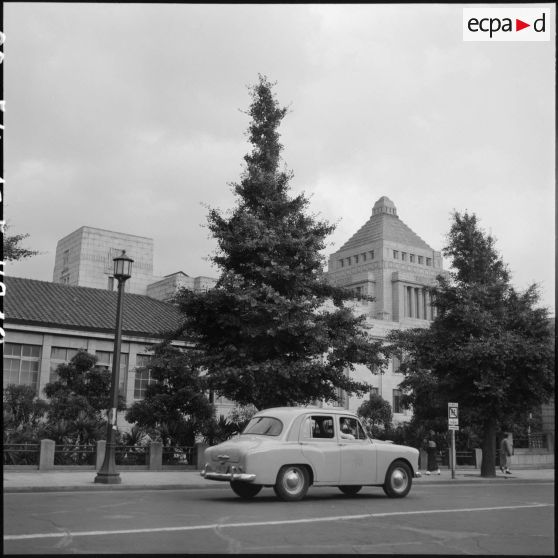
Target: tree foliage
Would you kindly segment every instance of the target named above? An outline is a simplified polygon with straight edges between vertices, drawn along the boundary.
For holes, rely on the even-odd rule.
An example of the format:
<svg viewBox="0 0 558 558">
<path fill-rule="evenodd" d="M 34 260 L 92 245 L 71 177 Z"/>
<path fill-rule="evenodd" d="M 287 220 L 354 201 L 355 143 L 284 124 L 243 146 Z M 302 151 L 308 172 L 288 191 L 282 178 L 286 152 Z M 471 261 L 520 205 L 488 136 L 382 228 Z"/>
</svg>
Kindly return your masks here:
<svg viewBox="0 0 558 558">
<path fill-rule="evenodd" d="M 78 351 L 70 361 L 59 365 L 56 370 L 58 378 L 45 386 L 44 391 L 49 400 L 48 415 L 50 424 L 62 420 L 75 424 L 89 420 L 98 421 L 103 419 L 103 414 L 111 405 L 110 396 L 111 372 L 96 366 L 96 357 L 84 351 Z M 119 396 L 119 410 L 125 409 L 124 398 Z"/>
<path fill-rule="evenodd" d="M 149 364 L 153 382 L 148 385 L 144 399 L 133 404 L 126 413 L 126 420 L 131 423 L 137 423 L 140 427 L 157 429 L 163 438 L 170 437 L 176 442 L 192 445 L 195 435 L 203 429 L 205 423 L 213 418 L 213 408 L 206 395 L 206 383 L 200 372 L 200 352 L 192 349 L 183 350 L 168 343 L 163 343 L 155 347 L 154 355 Z"/>
<path fill-rule="evenodd" d="M 22 241 L 29 237 L 29 234 L 23 234 L 9 235 L 3 232 L 3 261 L 15 261 L 25 259 L 37 255 L 38 251 L 28 249 L 21 246 Z"/>
<path fill-rule="evenodd" d="M 334 230 L 333 226 L 308 214 L 309 200 L 302 194 L 290 195 L 291 172 L 280 169 L 281 151 L 278 128 L 287 111 L 275 98 L 272 83 L 260 75 L 259 82 L 251 88 L 252 101 L 248 113 L 251 119 L 247 135 L 253 149 L 244 157 L 246 166 L 239 183 L 231 184 L 238 203 L 228 215 L 212 208 L 208 216 L 208 228 L 217 241 L 218 249 L 212 260 L 222 271 L 215 288 L 204 294 L 183 290 L 177 299 L 185 318 L 183 330 L 202 352 L 209 387 L 242 405 L 252 404 L 259 408 L 289 404 L 305 404 L 317 399 L 338 400 L 338 388 L 354 393 L 362 394 L 368 387 L 351 379 L 345 372 L 359 362 L 371 367 L 384 364 L 379 343 L 371 341 L 363 325 L 364 318 L 356 317 L 342 303 L 351 295 L 328 284 L 324 277 L 321 251 L 325 246 L 325 238 Z"/>
<path fill-rule="evenodd" d="M 363 402 L 357 410 L 357 414 L 361 417 L 369 435 L 375 439 L 384 431 L 390 429 L 392 425 L 393 415 L 391 405 L 378 394 L 372 393 L 369 399 Z"/>
<path fill-rule="evenodd" d="M 554 356 L 552 338 L 547 308 L 535 307 L 539 297 L 536 284 L 519 293 L 511 286 L 509 271 L 496 251 L 494 239 L 479 228 L 476 216 L 455 212 L 444 255 L 451 258 L 453 271 L 450 280 L 438 276 L 438 285 L 430 290 L 438 313 L 430 328 L 395 332 L 389 337 L 403 362 L 401 370 L 407 374 L 401 386 L 407 392 L 407 401 L 413 405 L 417 420 L 446 417 L 448 401 L 459 402 L 460 424 L 478 426 L 483 436 L 483 462 L 480 473 L 484 476 L 494 476 L 495 438 L 498 427 L 507 428 L 522 415 L 549 399 L 554 389 Z"/>
</svg>

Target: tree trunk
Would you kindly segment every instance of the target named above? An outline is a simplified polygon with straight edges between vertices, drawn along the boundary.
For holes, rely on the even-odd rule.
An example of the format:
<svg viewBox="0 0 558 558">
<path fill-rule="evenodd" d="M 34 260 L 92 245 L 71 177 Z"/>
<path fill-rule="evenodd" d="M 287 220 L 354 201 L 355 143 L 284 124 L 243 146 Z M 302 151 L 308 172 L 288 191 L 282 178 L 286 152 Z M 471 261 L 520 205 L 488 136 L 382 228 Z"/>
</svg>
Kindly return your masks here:
<svg viewBox="0 0 558 558">
<path fill-rule="evenodd" d="M 496 457 L 496 435 L 497 423 L 495 418 L 491 417 L 485 422 L 484 429 L 484 437 L 482 447 L 481 477 L 495 477 L 496 475 L 495 465 Z"/>
</svg>

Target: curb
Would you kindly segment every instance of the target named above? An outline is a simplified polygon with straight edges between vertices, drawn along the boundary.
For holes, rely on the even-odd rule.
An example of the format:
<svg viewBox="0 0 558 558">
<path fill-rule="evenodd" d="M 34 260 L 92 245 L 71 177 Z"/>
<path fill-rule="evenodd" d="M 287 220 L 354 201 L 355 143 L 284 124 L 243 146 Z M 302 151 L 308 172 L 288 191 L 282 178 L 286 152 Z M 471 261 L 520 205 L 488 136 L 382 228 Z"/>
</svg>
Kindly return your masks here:
<svg viewBox="0 0 558 558">
<path fill-rule="evenodd" d="M 184 485 L 180 484 L 154 485 L 121 485 L 88 485 L 78 486 L 74 485 L 62 486 L 10 487 L 3 486 L 3 493 L 37 493 L 60 492 L 82 492 L 117 491 L 132 491 L 171 490 L 213 489 L 221 489 L 226 487 L 219 485 Z M 230 488 L 227 483 L 226 488 Z"/>
<path fill-rule="evenodd" d="M 194 485 L 192 484 L 154 484 L 132 485 L 128 484 L 106 485 L 97 484 L 83 485 L 41 486 L 27 486 L 3 487 L 3 493 L 37 493 L 60 492 L 82 492 L 117 491 L 142 491 L 165 490 L 187 490 L 204 489 L 214 490 L 229 488 L 228 483 L 217 482 L 211 485 L 207 484 Z M 461 478 L 449 479 L 423 479 L 413 479 L 413 487 L 417 486 L 448 485 L 480 483 L 488 484 L 496 482 L 505 482 L 510 479 L 515 483 L 529 484 L 554 483 L 554 479 L 525 479 L 518 477 L 497 477 L 483 478 L 482 477 L 470 478 L 475 475 L 470 475 L 468 479 Z"/>
</svg>

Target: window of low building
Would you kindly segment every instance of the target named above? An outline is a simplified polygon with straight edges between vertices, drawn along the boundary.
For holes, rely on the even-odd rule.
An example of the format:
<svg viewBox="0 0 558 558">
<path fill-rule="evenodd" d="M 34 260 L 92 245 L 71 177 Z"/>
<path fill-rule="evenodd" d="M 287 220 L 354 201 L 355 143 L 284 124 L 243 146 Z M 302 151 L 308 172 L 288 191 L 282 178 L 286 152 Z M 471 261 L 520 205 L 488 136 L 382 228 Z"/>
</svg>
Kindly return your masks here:
<svg viewBox="0 0 558 558">
<path fill-rule="evenodd" d="M 402 261 L 407 261 L 407 253 L 403 252 L 402 251 L 401 256 Z"/>
<path fill-rule="evenodd" d="M 395 250 L 393 250 L 393 258 L 395 259 L 399 259 L 399 251 Z"/>
<path fill-rule="evenodd" d="M 61 364 L 67 363 L 78 353 L 78 349 L 58 347 L 51 347 L 50 366 L 49 382 L 56 382 L 59 378 L 57 371 L 58 366 Z"/>
<path fill-rule="evenodd" d="M 418 263 L 419 265 L 423 265 L 424 259 L 424 257 L 422 256 L 418 256 Z"/>
<path fill-rule="evenodd" d="M 126 392 L 128 369 L 128 353 L 121 353 L 120 358 L 119 383 L 119 394 L 126 398 Z M 112 370 L 113 354 L 112 352 L 104 351 L 96 351 L 97 365 L 103 367 L 108 370 Z"/>
<path fill-rule="evenodd" d="M 37 391 L 41 356 L 41 346 L 28 344 L 5 343 L 3 354 L 3 390 L 10 384 L 23 385 L 28 385 L 32 387 Z"/>
<path fill-rule="evenodd" d="M 153 355 L 139 354 L 136 357 L 136 364 L 134 382 L 134 399 L 139 400 L 144 399 L 145 397 L 147 386 L 157 381 L 153 377 L 149 366 L 152 356 Z"/>
<path fill-rule="evenodd" d="M 426 258 L 426 265 L 428 266 L 432 266 L 432 259 L 430 258 Z"/>
</svg>

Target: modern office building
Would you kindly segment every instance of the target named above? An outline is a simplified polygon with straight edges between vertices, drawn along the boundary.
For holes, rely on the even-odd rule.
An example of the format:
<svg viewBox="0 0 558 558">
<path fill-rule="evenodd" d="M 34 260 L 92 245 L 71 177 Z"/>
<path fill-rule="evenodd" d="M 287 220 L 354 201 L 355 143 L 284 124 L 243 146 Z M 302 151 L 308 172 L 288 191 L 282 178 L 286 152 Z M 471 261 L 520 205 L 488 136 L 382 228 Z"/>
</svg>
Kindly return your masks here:
<svg viewBox="0 0 558 558">
<path fill-rule="evenodd" d="M 169 301 L 179 287 L 186 287 L 195 290 L 205 290 L 214 286 L 217 280 L 209 277 L 190 277 L 182 271 L 164 277 L 156 276 L 153 272 L 154 242 L 151 238 L 83 226 L 60 240 L 57 245 L 53 275 L 53 282 L 73 286 L 89 287 L 113 291 L 118 287 L 113 275 L 113 259 L 123 251 L 134 260 L 132 277 L 125 285 L 125 292 L 150 296 L 159 300 Z"/>
</svg>

